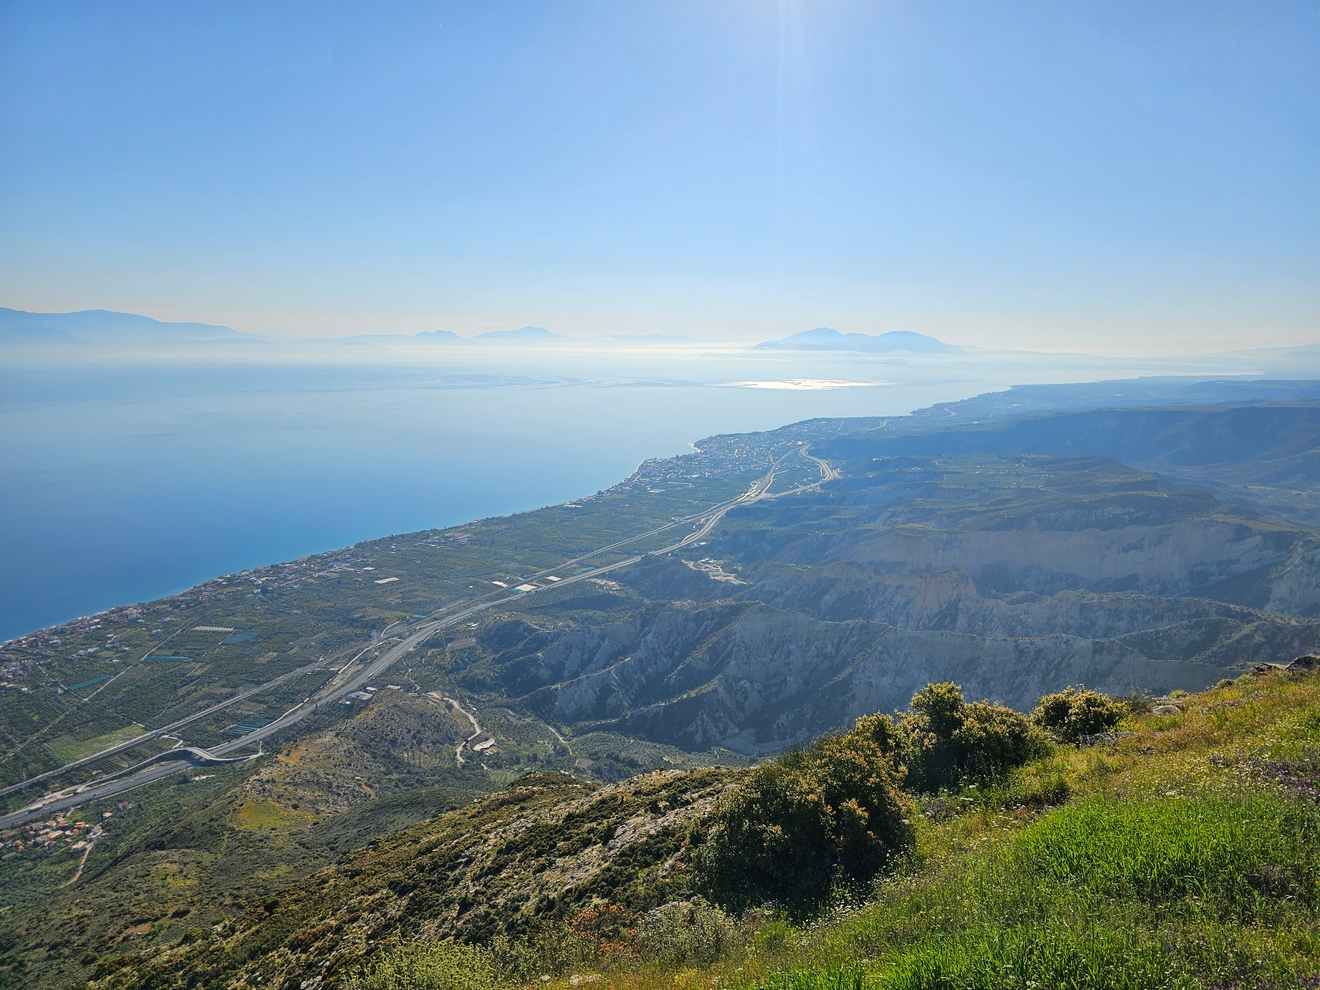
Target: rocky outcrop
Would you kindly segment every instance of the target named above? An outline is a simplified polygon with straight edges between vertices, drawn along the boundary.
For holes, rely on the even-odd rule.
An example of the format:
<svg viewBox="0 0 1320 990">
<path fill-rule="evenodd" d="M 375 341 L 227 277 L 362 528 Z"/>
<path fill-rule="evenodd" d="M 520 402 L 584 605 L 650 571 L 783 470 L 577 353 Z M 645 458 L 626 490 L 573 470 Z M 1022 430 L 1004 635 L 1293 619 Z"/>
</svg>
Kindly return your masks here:
<svg viewBox="0 0 1320 990">
<path fill-rule="evenodd" d="M 98 985 L 108 988 L 201 986 L 245 990 L 258 987 L 342 987 L 351 973 L 392 939 L 451 938 L 474 942 L 523 933 L 546 921 L 561 920 L 603 897 L 638 914 L 689 893 L 687 837 L 694 823 L 706 817 L 737 779 L 737 771 L 709 770 L 651 772 L 618 784 L 599 786 L 561 774 L 540 773 L 522 779 L 500 792 L 380 840 L 310 877 L 283 898 L 277 917 L 261 905 L 173 948 L 115 960 L 121 968 Z"/>
</svg>

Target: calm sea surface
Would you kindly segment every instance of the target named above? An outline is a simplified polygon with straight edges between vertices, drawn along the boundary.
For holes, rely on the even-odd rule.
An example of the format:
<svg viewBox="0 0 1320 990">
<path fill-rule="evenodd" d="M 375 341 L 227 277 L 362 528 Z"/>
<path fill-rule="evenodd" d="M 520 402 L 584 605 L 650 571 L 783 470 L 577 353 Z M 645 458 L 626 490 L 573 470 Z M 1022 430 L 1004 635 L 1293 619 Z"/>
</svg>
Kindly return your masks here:
<svg viewBox="0 0 1320 990">
<path fill-rule="evenodd" d="M 716 355 L 493 355 L 474 358 L 378 363 L 219 362 L 7 367 L 0 371 L 0 455 L 3 506 L 0 522 L 0 640 L 117 604 L 158 597 L 222 573 L 288 559 L 365 539 L 528 509 L 590 494 L 625 477 L 643 458 L 683 452 L 693 440 L 716 433 L 770 428 L 813 416 L 894 414 L 1022 381 L 1068 380 L 1068 369 L 1014 366 L 936 365 L 831 357 Z M 805 378 L 862 381 L 863 387 L 787 390 L 730 384 Z"/>
</svg>

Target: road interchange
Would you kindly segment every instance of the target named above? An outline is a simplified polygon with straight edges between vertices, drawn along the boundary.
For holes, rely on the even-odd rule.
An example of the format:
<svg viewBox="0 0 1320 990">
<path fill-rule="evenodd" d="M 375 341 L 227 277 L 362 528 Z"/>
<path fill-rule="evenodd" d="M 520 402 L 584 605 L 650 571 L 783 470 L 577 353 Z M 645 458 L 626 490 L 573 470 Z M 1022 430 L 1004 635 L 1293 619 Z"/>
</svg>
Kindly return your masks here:
<svg viewBox="0 0 1320 990">
<path fill-rule="evenodd" d="M 769 495 L 769 491 L 783 458 L 775 459 L 768 471 L 740 495 L 695 513 L 599 548 L 526 576 L 518 583 L 527 584 L 600 555 L 687 524 L 701 523 L 696 529 L 667 546 L 601 565 L 525 591 L 500 592 L 439 607 L 423 620 L 392 622 L 346 663 L 318 690 L 267 724 L 207 750 L 179 747 L 189 753 L 170 760 L 172 750 L 158 753 L 136 766 L 47 794 L 30 805 L 0 817 L 0 830 L 14 828 L 96 800 L 110 798 L 191 768 L 199 758 L 213 762 L 233 762 L 228 755 L 251 746 L 261 746 L 265 740 L 348 696 L 379 676 L 435 634 L 487 610 L 604 575 L 634 565 L 647 556 L 663 556 L 704 540 L 731 510 L 766 499 L 775 499 L 812 489 L 838 476 L 828 463 L 813 456 L 800 446 L 795 453 L 817 463 L 821 470 L 820 482 Z M 0 796 L 120 753 L 305 673 L 324 667 L 323 658 L 184 718 L 4 789 Z"/>
</svg>

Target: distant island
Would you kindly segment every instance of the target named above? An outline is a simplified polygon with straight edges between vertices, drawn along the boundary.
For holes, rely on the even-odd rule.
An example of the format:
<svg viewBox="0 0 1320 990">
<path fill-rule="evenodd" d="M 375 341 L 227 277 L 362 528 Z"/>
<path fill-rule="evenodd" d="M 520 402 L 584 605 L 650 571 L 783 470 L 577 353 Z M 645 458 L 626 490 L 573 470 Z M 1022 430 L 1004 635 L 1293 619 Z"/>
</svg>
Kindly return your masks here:
<svg viewBox="0 0 1320 990">
<path fill-rule="evenodd" d="M 827 326 L 798 333 L 781 339 L 762 342 L 755 347 L 761 350 L 847 351 L 877 353 L 944 354 L 957 353 L 960 349 L 927 335 L 912 331 L 895 330 L 879 334 L 869 334 L 857 332 L 842 332 Z"/>
<path fill-rule="evenodd" d="M 0 307 L 0 346 L 32 347 L 80 345 L 86 347 L 169 345 L 185 343 L 258 342 L 271 339 L 243 333 L 228 326 L 193 322 L 169 322 L 138 314 L 99 309 L 60 313 L 43 313 Z M 381 344 L 385 343 L 531 345 L 563 341 L 564 337 L 543 327 L 527 325 L 514 329 L 489 331 L 468 336 L 449 330 L 427 330 L 414 333 L 380 332 L 334 338 L 327 342 L 343 344 Z"/>
<path fill-rule="evenodd" d="M 537 326 L 524 326 L 517 329 L 498 331 L 491 331 L 479 334 L 473 339 L 478 342 L 485 343 L 539 343 L 562 340 L 562 336 L 545 328 Z"/>
<path fill-rule="evenodd" d="M 85 347 L 145 346 L 237 342 L 249 343 L 273 342 L 276 337 L 244 333 L 224 325 L 193 322 L 169 322 L 138 314 L 99 309 L 60 313 L 43 313 L 0 307 L 0 346 L 31 347 L 79 345 Z M 894 354 L 956 354 L 962 349 L 916 331 L 897 330 L 872 334 L 822 327 L 754 345 L 754 350 L 831 351 Z M 382 331 L 319 340 L 323 344 L 372 345 L 388 344 L 533 346 L 566 342 L 573 339 L 538 325 L 526 325 L 513 329 L 487 331 L 470 335 L 439 329 L 414 332 Z M 659 333 L 614 334 L 604 339 L 613 344 L 670 343 L 690 341 L 687 337 Z"/>
<path fill-rule="evenodd" d="M 228 326 L 189 322 L 164 322 L 143 315 L 96 309 L 62 313 L 41 313 L 0 307 L 0 342 L 31 344 L 101 344 L 114 343 L 153 344 L 184 341 L 192 342 L 243 339 L 244 335 Z"/>
</svg>

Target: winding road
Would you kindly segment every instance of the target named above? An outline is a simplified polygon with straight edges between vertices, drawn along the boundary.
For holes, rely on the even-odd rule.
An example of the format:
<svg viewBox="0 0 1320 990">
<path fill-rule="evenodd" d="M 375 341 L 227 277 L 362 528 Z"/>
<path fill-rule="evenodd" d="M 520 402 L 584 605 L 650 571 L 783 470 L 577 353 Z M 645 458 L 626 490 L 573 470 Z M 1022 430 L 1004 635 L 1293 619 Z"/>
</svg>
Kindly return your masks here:
<svg viewBox="0 0 1320 990">
<path fill-rule="evenodd" d="M 483 734 L 483 730 L 473 713 L 463 708 L 460 702 L 455 698 L 441 694 L 435 694 L 468 720 L 472 728 L 472 733 L 459 742 L 455 749 L 456 762 L 459 767 L 463 766 L 466 761 L 463 755 L 463 750 L 469 746 L 476 738 Z"/>
<path fill-rule="evenodd" d="M 820 470 L 822 483 L 834 480 L 840 477 L 840 471 L 832 466 L 827 460 L 818 457 L 810 453 L 805 443 L 800 449 L 802 456 L 816 464 Z"/>
<path fill-rule="evenodd" d="M 772 496 L 767 494 L 783 458 L 775 460 L 767 473 L 740 495 L 700 511 L 570 559 L 517 581 L 523 585 L 605 553 L 683 525 L 700 523 L 699 527 L 668 546 L 605 564 L 523 592 L 495 592 L 478 599 L 444 605 L 425 619 L 409 622 L 401 620 L 386 627 L 313 694 L 266 725 L 205 751 L 186 747 L 162 752 L 131 768 L 48 794 L 34 803 L 8 815 L 0 815 L 0 829 L 13 828 L 92 801 L 108 798 L 149 784 L 195 765 L 196 759 L 229 763 L 261 754 L 226 760 L 227 755 L 260 743 L 347 696 L 379 676 L 436 633 L 488 609 L 595 578 L 635 564 L 645 557 L 669 554 L 706 538 L 731 510 L 768 498 L 780 498 L 818 485 L 808 485 Z M 185 718 L 0 791 L 0 796 L 125 750 L 323 665 L 322 659 Z M 838 476 L 827 462 L 807 454 L 804 447 L 797 452 L 820 465 L 823 482 Z M 477 731 L 460 745 L 456 756 L 481 731 L 474 718 L 468 715 Z"/>
<path fill-rule="evenodd" d="M 7 795 L 133 748 L 161 736 L 170 734 L 175 730 L 243 701 L 272 689 L 300 676 L 323 668 L 323 660 L 312 663 L 288 672 L 262 684 L 252 687 L 190 715 L 66 764 L 62 766 L 0 789 L 0 798 Z"/>
</svg>

